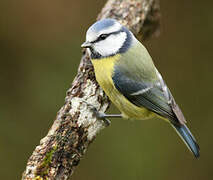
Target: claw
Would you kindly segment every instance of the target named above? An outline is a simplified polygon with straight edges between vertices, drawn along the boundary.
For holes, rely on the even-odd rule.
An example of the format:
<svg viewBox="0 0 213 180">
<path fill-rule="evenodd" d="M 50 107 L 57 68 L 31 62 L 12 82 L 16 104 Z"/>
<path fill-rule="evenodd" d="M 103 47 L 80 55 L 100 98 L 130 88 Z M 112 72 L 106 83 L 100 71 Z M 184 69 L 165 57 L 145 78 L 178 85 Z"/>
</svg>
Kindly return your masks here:
<svg viewBox="0 0 213 180">
<path fill-rule="evenodd" d="M 102 119 L 102 120 L 104 123 L 105 127 L 108 127 L 111 123 L 111 121 L 106 118 Z"/>
</svg>

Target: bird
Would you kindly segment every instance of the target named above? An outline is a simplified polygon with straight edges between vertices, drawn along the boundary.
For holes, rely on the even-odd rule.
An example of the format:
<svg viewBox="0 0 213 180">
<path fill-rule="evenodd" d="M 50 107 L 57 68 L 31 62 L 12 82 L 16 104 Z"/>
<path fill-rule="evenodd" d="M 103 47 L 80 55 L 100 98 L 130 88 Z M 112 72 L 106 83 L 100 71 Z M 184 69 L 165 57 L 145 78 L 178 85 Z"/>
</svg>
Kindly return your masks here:
<svg viewBox="0 0 213 180">
<path fill-rule="evenodd" d="M 96 79 L 98 83 L 112 102 L 119 110 L 122 114 L 110 114 L 100 113 L 100 118 L 105 118 L 116 117 L 128 119 L 144 120 L 156 117 L 164 120 L 170 124 L 176 131 L 188 148 L 194 155 L 197 159 L 200 155 L 200 149 L 198 144 L 194 137 L 186 125 L 186 120 L 181 110 L 175 101 L 170 91 L 158 70 L 157 70 L 149 53 L 145 47 L 134 35 L 129 29 L 121 24 L 117 20 L 110 18 L 106 18 L 96 22 L 89 27 L 86 33 L 86 41 L 80 46 L 88 50 L 94 69 Z"/>
</svg>

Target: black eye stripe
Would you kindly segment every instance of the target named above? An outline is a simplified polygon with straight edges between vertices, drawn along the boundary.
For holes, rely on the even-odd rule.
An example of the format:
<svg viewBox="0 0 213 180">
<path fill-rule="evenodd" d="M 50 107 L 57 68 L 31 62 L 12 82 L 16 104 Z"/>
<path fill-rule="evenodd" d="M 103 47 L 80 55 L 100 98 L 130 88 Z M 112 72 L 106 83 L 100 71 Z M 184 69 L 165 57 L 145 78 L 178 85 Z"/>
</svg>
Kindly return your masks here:
<svg viewBox="0 0 213 180">
<path fill-rule="evenodd" d="M 113 34 L 119 34 L 119 33 L 124 31 L 120 30 L 118 31 L 106 34 L 103 34 L 99 35 L 99 36 L 96 40 L 91 42 L 91 43 L 95 43 L 101 41 L 105 39 L 109 36 Z"/>
</svg>

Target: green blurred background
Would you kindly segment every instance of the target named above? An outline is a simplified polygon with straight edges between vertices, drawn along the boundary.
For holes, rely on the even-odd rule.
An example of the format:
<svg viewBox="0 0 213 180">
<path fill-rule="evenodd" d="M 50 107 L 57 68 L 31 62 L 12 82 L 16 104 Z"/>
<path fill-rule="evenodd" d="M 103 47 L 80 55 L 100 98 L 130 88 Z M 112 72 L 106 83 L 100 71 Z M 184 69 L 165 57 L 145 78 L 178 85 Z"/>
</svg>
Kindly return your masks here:
<svg viewBox="0 0 213 180">
<path fill-rule="evenodd" d="M 154 179 L 161 180 L 208 180 L 213 179 L 212 134 L 213 121 L 212 116 L 212 94 L 213 90 L 212 79 L 213 54 L 212 49 L 213 38 L 212 34 L 213 30 L 213 1 L 209 0 L 204 1 L 182 0 L 161 0 L 162 25 L 160 37 L 144 42 L 168 85 L 188 120 L 188 125 L 197 139 L 201 147 L 201 158 L 196 161 L 169 125 L 161 120 L 139 121 L 113 120 L 110 127 L 101 132 L 92 144 L 74 174 L 72 180 L 92 180 L 96 179 L 107 180 L 121 179 L 126 180 Z M 66 91 L 75 76 L 81 55 L 80 44 L 84 41 L 86 29 L 95 21 L 97 14 L 105 3 L 105 0 L 76 1 L 72 0 L 39 0 L 35 1 L 25 0 L 18 1 L 14 0 L 0 1 L 1 14 L 0 19 L 0 57 L 1 61 L 0 72 L 0 87 L 0 117 L 1 121 L 0 132 L 0 179 L 9 180 L 20 178 L 29 157 L 41 138 L 46 135 L 59 109 L 63 104 Z M 116 111 L 112 105 L 110 111 Z"/>
</svg>

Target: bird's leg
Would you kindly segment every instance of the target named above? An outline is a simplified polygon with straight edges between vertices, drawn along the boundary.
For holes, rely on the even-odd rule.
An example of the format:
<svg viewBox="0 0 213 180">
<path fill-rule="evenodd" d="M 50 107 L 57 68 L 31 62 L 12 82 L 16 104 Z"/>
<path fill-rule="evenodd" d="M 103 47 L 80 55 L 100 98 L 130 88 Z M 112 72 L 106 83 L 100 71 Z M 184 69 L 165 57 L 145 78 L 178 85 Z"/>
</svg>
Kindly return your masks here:
<svg viewBox="0 0 213 180">
<path fill-rule="evenodd" d="M 102 112 L 98 112 L 98 110 L 96 113 L 96 117 L 100 119 L 109 118 L 122 118 L 122 115 L 120 114 L 106 114 Z"/>
</svg>

